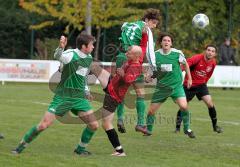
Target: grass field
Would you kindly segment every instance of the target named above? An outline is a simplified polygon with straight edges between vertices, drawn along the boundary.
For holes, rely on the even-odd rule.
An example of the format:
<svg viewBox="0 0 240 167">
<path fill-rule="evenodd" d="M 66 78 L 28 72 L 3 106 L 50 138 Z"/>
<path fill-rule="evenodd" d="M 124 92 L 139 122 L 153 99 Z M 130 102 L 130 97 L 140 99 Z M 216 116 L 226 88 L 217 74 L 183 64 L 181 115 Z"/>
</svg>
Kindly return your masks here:
<svg viewBox="0 0 240 167">
<path fill-rule="evenodd" d="M 212 131 L 211 124 L 205 104 L 194 99 L 190 104 L 190 109 L 192 112 L 192 127 L 197 137 L 196 139 L 190 139 L 182 133 L 178 134 L 173 133 L 174 127 L 174 120 L 177 108 L 170 99 L 164 104 L 158 113 L 154 133 L 151 137 L 143 137 L 141 134 L 134 131 L 135 121 L 136 116 L 135 111 L 127 109 L 126 118 L 127 134 L 118 134 L 127 154 L 127 157 L 111 157 L 112 147 L 108 140 L 104 131 L 100 127 L 87 149 L 94 154 L 89 157 L 80 157 L 72 153 L 79 140 L 84 125 L 66 125 L 56 121 L 54 125 L 41 134 L 23 153 L 17 156 L 10 153 L 10 150 L 16 146 L 23 135 L 29 128 L 38 123 L 46 110 L 53 95 L 49 90 L 47 84 L 6 83 L 0 86 L 0 132 L 4 134 L 5 139 L 0 140 L 0 167 L 13 167 L 17 166 L 22 167 L 45 167 L 49 166 L 68 167 L 89 167 L 112 166 L 116 167 L 121 166 L 137 167 L 182 166 L 201 167 L 205 166 L 218 167 L 240 167 L 240 101 L 239 99 L 240 89 L 228 90 L 224 91 L 220 89 L 210 89 L 213 98 L 218 112 L 219 125 L 224 128 L 224 133 L 218 135 Z M 93 108 L 100 107 L 101 103 L 93 102 Z M 95 86 L 91 90 L 102 92 L 99 87 Z"/>
</svg>

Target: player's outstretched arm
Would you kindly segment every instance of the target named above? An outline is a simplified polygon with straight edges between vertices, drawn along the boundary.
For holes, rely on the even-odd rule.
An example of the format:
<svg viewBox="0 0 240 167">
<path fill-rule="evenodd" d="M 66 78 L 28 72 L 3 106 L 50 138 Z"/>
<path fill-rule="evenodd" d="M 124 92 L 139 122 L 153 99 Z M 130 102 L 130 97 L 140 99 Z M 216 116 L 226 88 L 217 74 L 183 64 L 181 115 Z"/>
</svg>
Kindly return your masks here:
<svg viewBox="0 0 240 167">
<path fill-rule="evenodd" d="M 62 54 L 62 53 L 64 50 L 67 44 L 67 38 L 65 36 L 61 36 L 59 41 L 59 45 L 57 49 L 55 50 L 54 57 L 55 59 L 59 60 Z"/>
<path fill-rule="evenodd" d="M 183 64 L 185 67 L 185 71 L 188 78 L 187 84 L 187 88 L 190 88 L 192 85 L 192 79 L 190 69 L 188 64 L 187 61 Z"/>
</svg>

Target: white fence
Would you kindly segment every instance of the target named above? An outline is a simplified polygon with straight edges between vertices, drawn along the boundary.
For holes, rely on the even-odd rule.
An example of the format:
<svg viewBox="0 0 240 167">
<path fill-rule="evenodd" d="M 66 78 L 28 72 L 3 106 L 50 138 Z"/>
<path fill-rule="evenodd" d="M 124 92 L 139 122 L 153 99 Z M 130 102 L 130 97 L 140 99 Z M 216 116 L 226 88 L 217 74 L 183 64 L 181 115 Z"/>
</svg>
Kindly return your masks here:
<svg viewBox="0 0 240 167">
<path fill-rule="evenodd" d="M 51 61 L 29 60 L 7 59 L 0 59 L 0 81 L 5 82 L 5 81 L 18 82 L 49 82 L 49 80 L 53 74 L 57 71 L 59 66 L 59 62 L 57 61 Z M 208 83 L 208 86 L 213 87 L 240 87 L 240 66 L 217 66 L 211 78 Z M 102 63 L 104 67 L 110 69 L 111 63 L 104 62 Z"/>
</svg>

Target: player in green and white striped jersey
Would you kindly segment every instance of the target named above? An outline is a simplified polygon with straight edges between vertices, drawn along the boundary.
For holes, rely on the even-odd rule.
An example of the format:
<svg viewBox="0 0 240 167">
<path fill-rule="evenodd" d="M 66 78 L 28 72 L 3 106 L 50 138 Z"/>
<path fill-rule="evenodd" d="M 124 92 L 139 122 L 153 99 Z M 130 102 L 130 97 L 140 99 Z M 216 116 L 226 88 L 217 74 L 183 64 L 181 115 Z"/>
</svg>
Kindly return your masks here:
<svg viewBox="0 0 240 167">
<path fill-rule="evenodd" d="M 148 9 L 141 20 L 134 22 L 129 22 L 131 23 L 125 22 L 122 26 L 122 31 L 120 39 L 122 50 L 117 56 L 116 61 L 116 68 L 120 68 L 127 59 L 125 53 L 127 50 L 129 46 L 131 46 L 135 45 L 140 46 L 141 38 L 142 40 L 142 34 L 147 32 L 148 38 L 146 53 L 146 56 L 151 67 L 157 66 L 155 64 L 153 37 L 151 30 L 152 29 L 156 27 L 159 22 L 160 18 L 159 10 L 153 9 Z M 133 87 L 135 90 L 137 96 L 136 100 L 137 118 L 137 124 L 135 128 L 136 132 L 142 129 L 144 125 L 145 106 L 144 97 L 145 92 L 144 91 L 144 78 L 143 74 L 138 77 L 133 85 Z M 124 113 L 124 102 L 119 105 L 118 106 L 117 110 L 118 122 L 117 124 L 119 132 L 124 133 L 126 132 L 123 121 Z"/>
<path fill-rule="evenodd" d="M 85 149 L 98 127 L 98 122 L 97 122 L 90 104 L 86 97 L 91 97 L 87 84 L 86 77 L 89 72 L 89 67 L 92 62 L 92 57 L 90 54 L 94 48 L 93 44 L 95 40 L 95 38 L 89 35 L 84 34 L 80 34 L 76 40 L 76 44 L 77 48 L 64 51 L 65 46 L 67 45 L 67 38 L 61 35 L 59 47 L 55 51 L 54 57 L 62 63 L 63 65 L 62 73 L 60 82 L 54 91 L 55 95 L 52 101 L 49 106 L 48 110 L 43 117 L 39 124 L 32 127 L 24 136 L 22 140 L 16 149 L 11 152 L 17 154 L 22 152 L 27 145 L 31 142 L 43 131 L 50 126 L 58 116 L 63 116 L 70 111 L 84 121 L 87 125 L 82 134 L 80 142 L 74 152 L 80 155 L 90 155 L 90 153 Z"/>
</svg>

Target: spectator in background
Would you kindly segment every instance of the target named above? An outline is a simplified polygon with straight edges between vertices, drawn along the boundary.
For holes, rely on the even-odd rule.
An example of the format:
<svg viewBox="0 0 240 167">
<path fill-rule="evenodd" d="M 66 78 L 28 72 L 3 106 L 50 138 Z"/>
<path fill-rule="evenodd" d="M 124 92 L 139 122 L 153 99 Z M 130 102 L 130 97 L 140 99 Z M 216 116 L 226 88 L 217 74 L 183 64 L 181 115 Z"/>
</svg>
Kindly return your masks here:
<svg viewBox="0 0 240 167">
<path fill-rule="evenodd" d="M 225 40 L 223 44 L 222 43 L 220 47 L 219 48 L 219 65 L 238 65 L 236 61 L 235 60 L 235 49 L 231 47 L 231 42 L 230 38 L 225 38 Z M 224 87 L 223 86 L 223 90 L 225 90 L 228 88 Z M 230 89 L 234 89 L 232 88 L 230 87 Z"/>
<path fill-rule="evenodd" d="M 234 48 L 231 47 L 231 42 L 230 38 L 225 38 L 225 40 L 223 44 L 221 44 L 221 46 L 219 48 L 219 65 L 237 65 L 236 61 L 235 60 L 235 52 Z"/>
<path fill-rule="evenodd" d="M 39 38 L 36 38 L 34 45 L 34 46 L 36 50 L 34 59 L 45 60 L 47 60 L 47 48 L 43 41 Z"/>
</svg>

